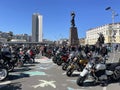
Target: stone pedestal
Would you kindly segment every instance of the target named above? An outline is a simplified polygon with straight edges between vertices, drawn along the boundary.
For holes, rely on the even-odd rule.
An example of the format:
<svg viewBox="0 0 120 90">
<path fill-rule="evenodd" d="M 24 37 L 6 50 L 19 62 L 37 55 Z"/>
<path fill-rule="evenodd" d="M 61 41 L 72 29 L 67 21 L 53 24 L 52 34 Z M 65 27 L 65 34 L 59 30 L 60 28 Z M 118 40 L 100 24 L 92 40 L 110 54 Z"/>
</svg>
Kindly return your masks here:
<svg viewBox="0 0 120 90">
<path fill-rule="evenodd" d="M 71 26 L 70 31 L 69 44 L 72 46 L 76 46 L 80 43 L 79 42 L 78 36 L 77 29 L 76 27 L 72 27 Z"/>
</svg>

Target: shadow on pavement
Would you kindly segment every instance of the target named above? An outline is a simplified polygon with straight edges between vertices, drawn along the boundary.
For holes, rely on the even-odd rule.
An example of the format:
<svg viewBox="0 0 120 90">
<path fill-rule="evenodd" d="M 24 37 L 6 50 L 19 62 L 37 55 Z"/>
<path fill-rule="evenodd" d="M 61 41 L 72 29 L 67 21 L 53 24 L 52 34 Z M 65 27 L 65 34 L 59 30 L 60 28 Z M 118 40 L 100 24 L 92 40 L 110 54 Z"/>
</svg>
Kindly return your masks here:
<svg viewBox="0 0 120 90">
<path fill-rule="evenodd" d="M 8 80 L 14 80 L 27 77 L 31 77 L 30 76 L 29 74 L 20 73 L 19 75 L 10 75 L 8 76 Z"/>
<path fill-rule="evenodd" d="M 11 72 L 22 72 L 20 71 L 24 72 L 22 71 L 28 71 L 33 69 L 34 68 L 30 68 L 36 66 L 36 64 L 41 64 L 36 62 L 33 64 L 25 64 L 25 65 L 21 67 L 17 67 Z"/>
<path fill-rule="evenodd" d="M 72 74 L 71 77 L 77 77 L 81 74 Z"/>
<path fill-rule="evenodd" d="M 30 67 L 24 67 L 20 68 L 17 68 L 13 70 L 14 71 L 10 73 L 21 72 L 32 70 Z"/>
<path fill-rule="evenodd" d="M 0 90 L 22 90 L 21 86 L 22 88 L 22 84 L 20 82 L 16 82 L 16 83 L 7 84 L 7 85 L 0 86 Z"/>
<path fill-rule="evenodd" d="M 14 72 L 10 72 L 7 79 L 9 80 L 13 80 L 27 77 L 30 77 L 30 74 L 28 74 L 24 73 L 24 72 L 32 70 L 34 70 L 34 68 L 31 68 L 37 65 L 33 64 L 26 64 L 22 67 L 18 67 L 20 68 L 16 67 L 13 71 Z"/>
<path fill-rule="evenodd" d="M 40 62 L 35 62 L 32 64 L 40 64 Z"/>
<path fill-rule="evenodd" d="M 104 85 L 102 85 L 99 83 L 90 82 L 92 83 L 85 82 L 87 83 L 85 83 L 81 86 L 88 87 L 92 87 L 99 86 L 99 85 L 103 87 L 104 87 Z M 110 81 L 106 84 L 108 85 L 105 85 L 105 86 L 109 86 L 110 84 L 117 83 L 120 85 L 120 80 L 116 81 Z"/>
<path fill-rule="evenodd" d="M 109 84 L 118 83 L 120 86 L 120 80 L 116 81 L 112 81 L 108 82 L 108 86 Z"/>
</svg>

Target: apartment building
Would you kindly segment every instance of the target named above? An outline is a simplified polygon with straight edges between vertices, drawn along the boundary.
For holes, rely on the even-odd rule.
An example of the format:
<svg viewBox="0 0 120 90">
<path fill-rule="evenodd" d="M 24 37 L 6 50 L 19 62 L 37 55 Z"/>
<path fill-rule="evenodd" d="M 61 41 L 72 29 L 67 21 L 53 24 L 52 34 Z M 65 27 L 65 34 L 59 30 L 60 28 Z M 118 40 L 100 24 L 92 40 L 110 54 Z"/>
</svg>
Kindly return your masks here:
<svg viewBox="0 0 120 90">
<path fill-rule="evenodd" d="M 90 45 L 94 45 L 96 42 L 99 36 L 98 33 L 102 33 L 104 35 L 105 39 L 105 43 L 120 43 L 120 22 L 112 24 L 106 24 L 101 26 L 95 27 L 97 28 L 92 28 L 86 31 L 86 38 L 85 43 Z M 113 31 L 117 32 L 116 33 L 115 38 L 111 37 L 113 36 Z"/>
</svg>

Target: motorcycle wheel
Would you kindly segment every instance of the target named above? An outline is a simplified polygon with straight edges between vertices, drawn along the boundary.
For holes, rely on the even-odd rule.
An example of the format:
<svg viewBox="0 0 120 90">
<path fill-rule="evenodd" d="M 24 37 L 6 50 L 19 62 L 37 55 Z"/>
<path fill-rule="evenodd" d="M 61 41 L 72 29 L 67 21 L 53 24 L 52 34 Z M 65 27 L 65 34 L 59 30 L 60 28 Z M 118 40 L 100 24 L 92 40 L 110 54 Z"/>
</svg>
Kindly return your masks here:
<svg viewBox="0 0 120 90">
<path fill-rule="evenodd" d="M 78 84 L 76 85 L 82 86 L 85 79 L 85 77 L 78 76 L 80 77 L 78 78 L 76 83 Z"/>
<path fill-rule="evenodd" d="M 52 61 L 55 63 L 57 62 L 56 57 L 53 57 Z"/>
<path fill-rule="evenodd" d="M 58 60 L 57 63 L 57 65 L 61 66 L 60 65 L 62 64 L 62 60 Z"/>
<path fill-rule="evenodd" d="M 62 70 L 66 70 L 67 68 L 67 64 L 65 64 L 62 66 Z"/>
<path fill-rule="evenodd" d="M 8 75 L 8 72 L 6 68 L 0 68 L 0 81 L 2 81 L 6 79 Z"/>
<path fill-rule="evenodd" d="M 13 71 L 14 67 L 14 65 L 10 63 L 10 65 L 9 63 L 7 68 L 9 72 Z"/>
<path fill-rule="evenodd" d="M 66 73 L 67 76 L 71 76 L 73 72 L 73 70 L 72 69 L 68 69 Z"/>
<path fill-rule="evenodd" d="M 119 81 L 120 79 L 120 66 L 117 66 L 112 77 L 114 81 Z"/>
<path fill-rule="evenodd" d="M 29 64 L 33 64 L 33 59 L 31 57 L 30 60 L 28 62 Z"/>
</svg>

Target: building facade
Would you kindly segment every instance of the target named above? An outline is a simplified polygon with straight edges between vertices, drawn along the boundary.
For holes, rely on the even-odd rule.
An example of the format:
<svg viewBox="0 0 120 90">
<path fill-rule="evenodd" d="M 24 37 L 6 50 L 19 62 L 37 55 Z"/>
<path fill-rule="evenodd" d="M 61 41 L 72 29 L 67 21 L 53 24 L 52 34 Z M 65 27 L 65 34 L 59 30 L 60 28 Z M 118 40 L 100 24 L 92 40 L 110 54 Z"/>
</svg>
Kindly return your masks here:
<svg viewBox="0 0 120 90">
<path fill-rule="evenodd" d="M 108 24 L 94 28 L 90 29 L 86 31 L 86 38 L 85 43 L 91 45 L 95 44 L 99 36 L 98 33 L 102 33 L 104 35 L 105 39 L 105 43 L 120 43 L 120 23 L 115 23 L 113 24 Z M 114 29 L 115 33 L 116 31 L 115 40 L 113 40 L 112 34 L 114 33 L 112 33 Z"/>
<path fill-rule="evenodd" d="M 17 39 L 22 40 L 24 40 L 28 42 L 31 42 L 30 38 L 31 36 L 27 34 L 15 34 L 17 35 L 13 35 L 12 39 L 16 39 L 17 41 Z"/>
<path fill-rule="evenodd" d="M 85 44 L 85 38 L 80 38 L 79 40 L 79 44 L 84 46 Z"/>
<path fill-rule="evenodd" d="M 42 16 L 40 14 L 36 13 L 32 15 L 32 42 L 42 42 L 43 37 L 42 39 L 43 36 L 42 35 Z"/>
<path fill-rule="evenodd" d="M 17 41 L 21 40 L 20 41 L 22 40 L 27 42 L 31 42 L 31 35 L 25 34 L 15 34 L 11 31 L 7 32 L 4 32 L 0 31 L 0 42 L 4 42 L 3 43 L 17 40 Z"/>
</svg>

